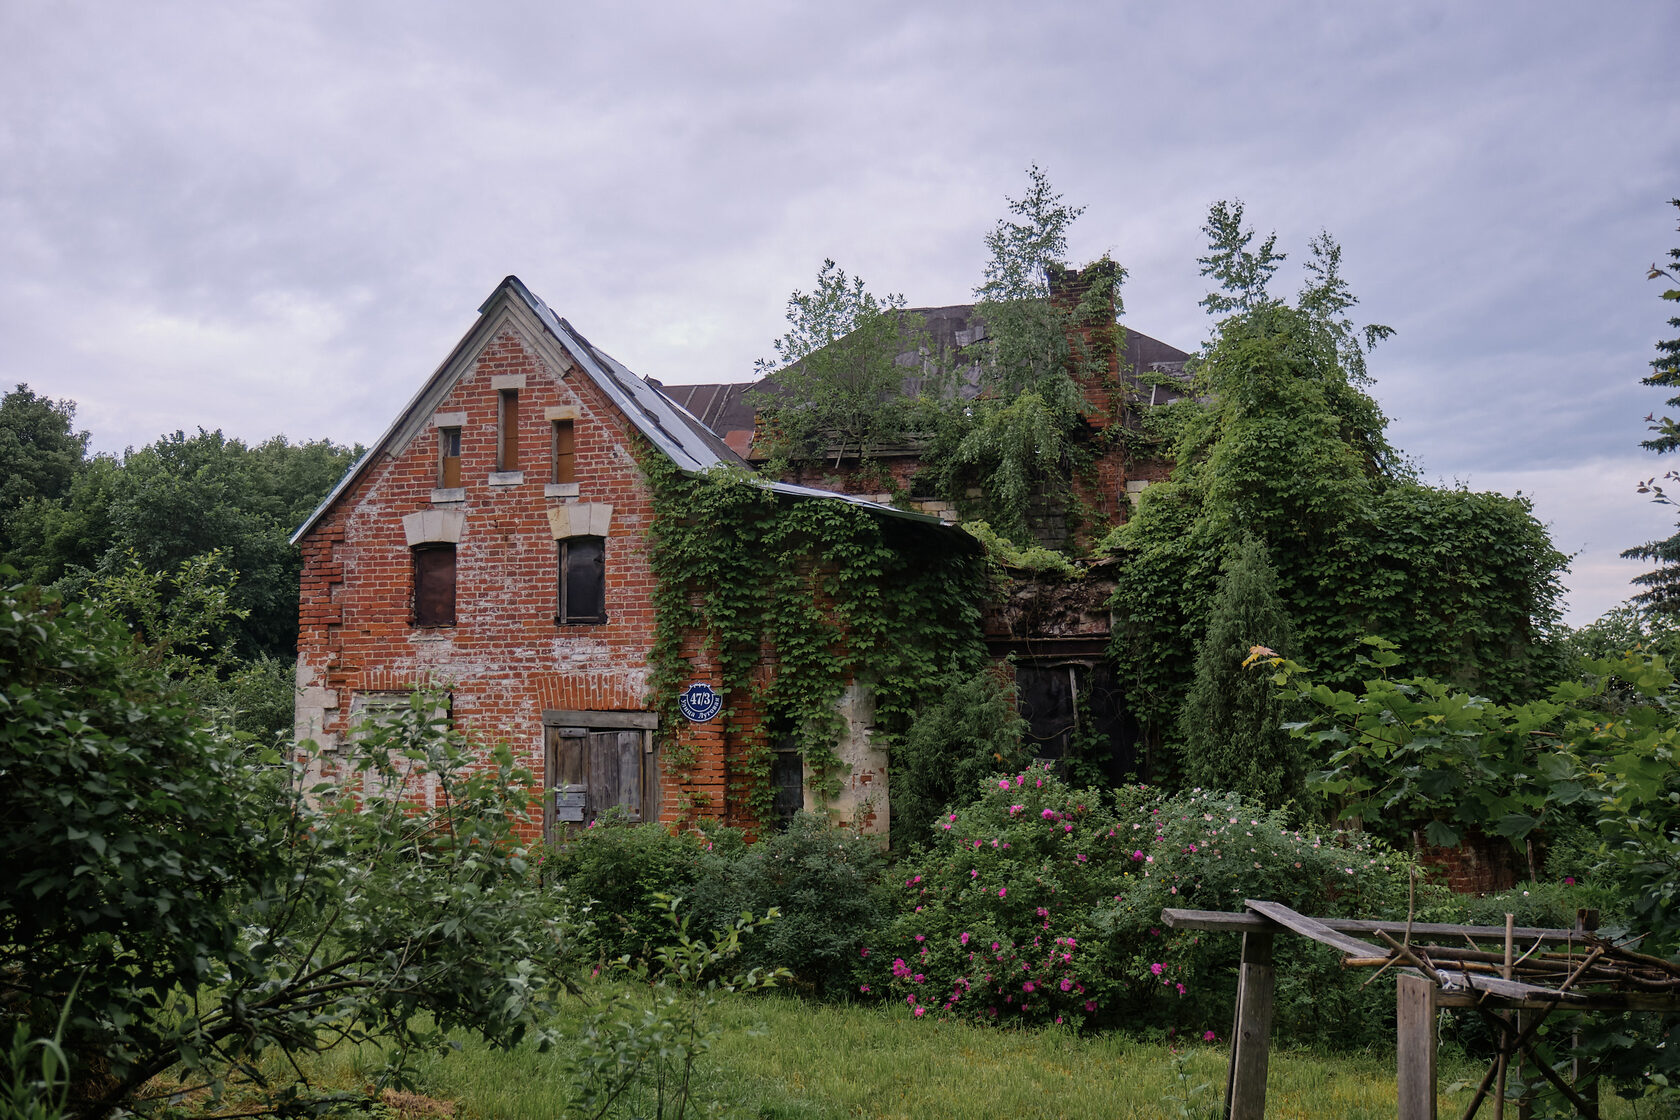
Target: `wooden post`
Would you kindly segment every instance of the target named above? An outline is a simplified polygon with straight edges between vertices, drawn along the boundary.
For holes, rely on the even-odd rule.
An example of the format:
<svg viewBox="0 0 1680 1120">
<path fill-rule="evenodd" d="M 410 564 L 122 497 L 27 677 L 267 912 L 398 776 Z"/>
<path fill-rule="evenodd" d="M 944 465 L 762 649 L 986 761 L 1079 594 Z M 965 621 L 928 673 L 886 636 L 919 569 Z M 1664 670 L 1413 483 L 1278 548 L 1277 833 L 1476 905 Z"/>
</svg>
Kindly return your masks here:
<svg viewBox="0 0 1680 1120">
<path fill-rule="evenodd" d="M 1264 1115 L 1266 1079 L 1269 1056 L 1269 1035 L 1274 1006 L 1273 935 L 1269 932 L 1246 932 L 1243 937 L 1236 1010 L 1231 1041 L 1231 1057 L 1227 1076 L 1226 1120 L 1262 1120 Z"/>
<path fill-rule="evenodd" d="M 1434 1001 L 1435 985 L 1422 976 L 1402 972 L 1397 979 L 1397 1067 L 1399 1120 L 1437 1120 L 1436 1099 L 1436 1011 Z"/>
</svg>

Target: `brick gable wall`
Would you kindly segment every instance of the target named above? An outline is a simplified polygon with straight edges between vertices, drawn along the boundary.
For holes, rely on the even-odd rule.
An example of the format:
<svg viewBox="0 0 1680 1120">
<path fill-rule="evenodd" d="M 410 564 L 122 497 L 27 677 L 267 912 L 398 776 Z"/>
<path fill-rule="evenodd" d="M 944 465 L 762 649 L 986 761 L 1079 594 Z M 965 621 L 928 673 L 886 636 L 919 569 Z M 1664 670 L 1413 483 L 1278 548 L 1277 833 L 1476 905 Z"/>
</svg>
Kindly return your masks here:
<svg viewBox="0 0 1680 1120">
<path fill-rule="evenodd" d="M 434 504 L 438 477 L 438 435 L 429 418 L 409 441 L 369 469 L 304 538 L 300 612 L 298 733 L 328 746 L 344 740 L 354 693 L 434 687 L 451 691 L 458 724 L 486 741 L 509 741 L 519 762 L 541 777 L 544 770 L 543 710 L 634 711 L 647 709 L 648 656 L 653 636 L 652 582 L 645 534 L 651 518 L 650 490 L 634 460 L 630 425 L 584 373 L 551 369 L 511 324 L 503 324 L 435 408 L 439 413 L 462 413 L 461 503 Z M 548 511 L 570 501 L 612 506 L 605 556 L 607 623 L 556 625 L 557 559 Z M 456 624 L 445 628 L 411 626 L 412 560 L 403 518 L 432 509 L 459 509 L 465 517 L 457 547 Z M 497 455 L 498 397 L 491 380 L 499 375 L 525 375 L 519 398 L 519 439 L 524 482 L 490 486 Z M 545 497 L 550 429 L 543 410 L 559 406 L 575 407 L 577 498 Z M 666 781 L 661 817 L 675 816 L 675 792 Z M 329 754 L 319 776 L 335 777 Z"/>
</svg>

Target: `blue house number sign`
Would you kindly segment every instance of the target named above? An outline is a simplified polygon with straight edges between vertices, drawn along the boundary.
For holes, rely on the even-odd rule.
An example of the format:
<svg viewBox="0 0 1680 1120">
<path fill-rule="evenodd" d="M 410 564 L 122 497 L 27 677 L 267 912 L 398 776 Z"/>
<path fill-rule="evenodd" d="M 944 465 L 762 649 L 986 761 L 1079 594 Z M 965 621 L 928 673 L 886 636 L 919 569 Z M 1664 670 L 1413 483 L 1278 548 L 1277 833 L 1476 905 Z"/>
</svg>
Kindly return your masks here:
<svg viewBox="0 0 1680 1120">
<path fill-rule="evenodd" d="M 685 717 L 694 722 L 706 722 L 716 717 L 722 709 L 722 699 L 711 686 L 702 682 L 694 682 L 681 693 L 679 701 L 681 711 Z"/>
</svg>

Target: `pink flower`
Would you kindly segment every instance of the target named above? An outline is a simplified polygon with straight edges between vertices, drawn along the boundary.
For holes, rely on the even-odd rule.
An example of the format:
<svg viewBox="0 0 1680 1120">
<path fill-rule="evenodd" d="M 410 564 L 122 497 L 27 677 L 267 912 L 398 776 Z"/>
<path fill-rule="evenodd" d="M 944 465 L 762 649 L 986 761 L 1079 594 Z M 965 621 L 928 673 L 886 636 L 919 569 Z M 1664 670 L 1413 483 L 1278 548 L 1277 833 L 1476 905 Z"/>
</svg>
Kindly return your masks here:
<svg viewBox="0 0 1680 1120">
<path fill-rule="evenodd" d="M 872 990 L 868 984 L 861 984 L 859 990 L 861 992 L 867 994 Z"/>
<path fill-rule="evenodd" d="M 1565 876 L 1562 882 L 1566 885 L 1574 885 L 1576 881 L 1574 877 L 1570 876 Z"/>
<path fill-rule="evenodd" d="M 1208 1042 L 1212 1042 L 1216 1040 L 1215 1032 L 1211 1030 L 1206 1030 L 1203 1035 L 1203 1041 Z"/>
<path fill-rule="evenodd" d="M 971 869 L 971 879 L 978 877 L 978 869 Z"/>
<path fill-rule="evenodd" d="M 1007 892 L 1007 888 L 999 888 L 998 892 L 998 896 L 1000 899 L 1005 897 Z"/>
<path fill-rule="evenodd" d="M 1096 1005 L 1095 1001 L 1086 1001 L 1083 1008 L 1088 1012 L 1094 1012 L 1096 1009 Z"/>
<path fill-rule="evenodd" d="M 1175 986 L 1178 994 L 1182 996 L 1186 993 L 1186 989 L 1184 983 L 1177 983 Z"/>
<path fill-rule="evenodd" d="M 1049 808 L 1047 808 L 1042 811 L 1041 816 L 1043 819 L 1050 820 L 1056 819 L 1057 815 L 1056 811 Z"/>
<path fill-rule="evenodd" d="M 1072 983 L 1071 980 L 1064 978 L 1059 985 L 1061 991 L 1066 992 L 1070 991 L 1072 987 Z"/>
<path fill-rule="evenodd" d="M 1010 788 L 1010 782 L 1006 779 L 1001 779 L 998 784 L 998 789 L 1006 790 Z"/>
<path fill-rule="evenodd" d="M 865 958 L 869 955 L 869 951 L 866 947 L 860 950 L 860 956 Z"/>
<path fill-rule="evenodd" d="M 1030 993 L 1035 990 L 1035 984 L 1031 980 L 1023 983 L 1022 988 L 1023 992 Z"/>
<path fill-rule="evenodd" d="M 960 936 L 960 944 L 965 946 L 969 943 L 970 935 L 968 932 L 963 932 Z"/>
<path fill-rule="evenodd" d="M 914 938 L 915 941 L 919 943 L 925 941 L 925 935 L 921 934 L 917 934 Z"/>
<path fill-rule="evenodd" d="M 918 1006 L 914 1010 L 915 1017 L 922 1017 L 926 1011 L 925 1007 Z"/>
<path fill-rule="evenodd" d="M 1134 850 L 1131 856 L 1132 861 L 1141 861 L 1145 858 L 1145 854 L 1140 850 Z"/>
<path fill-rule="evenodd" d="M 1150 970 L 1153 975 L 1160 976 L 1164 970 L 1164 964 L 1159 962 L 1150 964 Z"/>
</svg>

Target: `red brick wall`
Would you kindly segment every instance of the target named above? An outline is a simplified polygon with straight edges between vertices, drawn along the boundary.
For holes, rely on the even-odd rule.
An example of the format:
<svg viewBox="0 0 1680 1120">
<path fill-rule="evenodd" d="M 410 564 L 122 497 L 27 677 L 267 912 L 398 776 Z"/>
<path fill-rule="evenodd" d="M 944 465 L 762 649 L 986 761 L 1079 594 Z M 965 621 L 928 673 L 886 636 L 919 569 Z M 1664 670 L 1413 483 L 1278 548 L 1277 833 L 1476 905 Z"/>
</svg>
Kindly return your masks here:
<svg viewBox="0 0 1680 1120">
<path fill-rule="evenodd" d="M 544 765 L 543 709 L 647 710 L 648 660 L 653 638 L 653 585 L 645 536 L 652 514 L 649 487 L 632 457 L 631 427 L 580 369 L 562 378 L 509 327 L 485 345 L 435 411 L 463 412 L 461 477 L 466 499 L 460 506 L 433 507 L 438 457 L 437 433 L 428 416 L 417 435 L 367 470 L 303 540 L 298 681 L 309 689 L 299 710 L 313 698 L 322 702 L 320 726 L 306 729 L 330 739 L 347 731 L 353 692 L 429 685 L 450 690 L 457 724 L 490 741 L 507 740 L 521 763 L 541 777 Z M 611 530 L 605 545 L 606 624 L 556 625 L 557 563 L 547 511 L 568 499 L 544 497 L 550 447 L 546 406 L 575 405 L 577 502 L 612 504 Z M 457 546 L 456 625 L 426 630 L 410 626 L 411 559 L 402 517 L 436 508 L 463 510 L 466 524 Z M 491 487 L 487 477 L 495 469 L 498 398 L 490 379 L 499 374 L 525 374 L 519 410 L 521 484 Z M 708 815 L 726 813 L 721 737 L 704 729 L 693 736 L 704 756 L 696 777 L 696 790 L 716 795 Z M 662 779 L 662 820 L 678 818 L 676 783 Z"/>
</svg>

